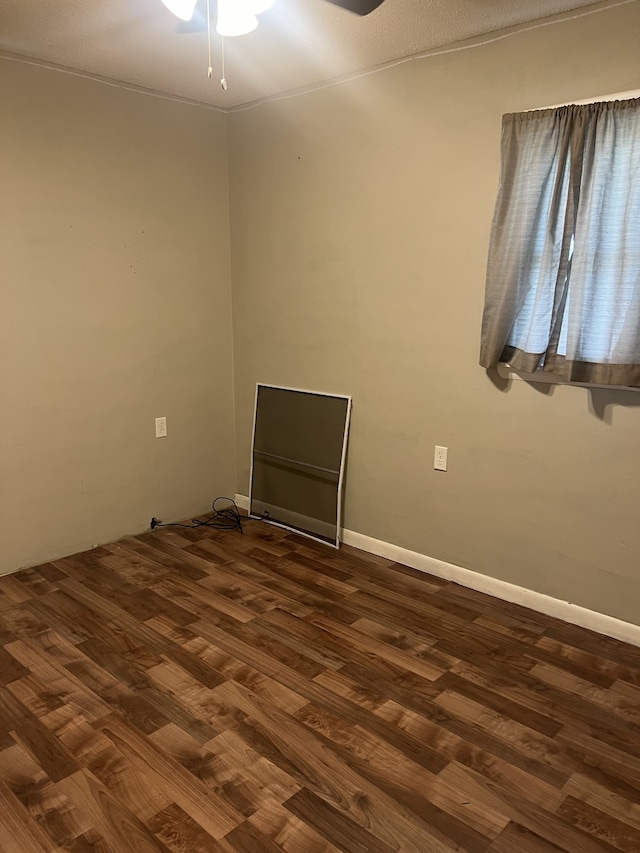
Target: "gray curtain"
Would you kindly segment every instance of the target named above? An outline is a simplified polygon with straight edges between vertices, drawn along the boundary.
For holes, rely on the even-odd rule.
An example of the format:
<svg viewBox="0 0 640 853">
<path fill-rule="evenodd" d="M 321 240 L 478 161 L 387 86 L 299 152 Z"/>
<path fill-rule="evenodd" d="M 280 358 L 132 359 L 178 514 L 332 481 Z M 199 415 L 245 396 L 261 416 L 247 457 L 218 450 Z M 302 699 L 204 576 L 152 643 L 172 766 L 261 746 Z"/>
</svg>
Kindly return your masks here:
<svg viewBox="0 0 640 853">
<path fill-rule="evenodd" d="M 524 371 L 544 370 L 574 381 L 616 385 L 640 385 L 640 99 L 563 107 L 502 117 L 501 177 L 492 228 L 488 261 L 480 364 L 493 368 L 500 360 Z"/>
</svg>

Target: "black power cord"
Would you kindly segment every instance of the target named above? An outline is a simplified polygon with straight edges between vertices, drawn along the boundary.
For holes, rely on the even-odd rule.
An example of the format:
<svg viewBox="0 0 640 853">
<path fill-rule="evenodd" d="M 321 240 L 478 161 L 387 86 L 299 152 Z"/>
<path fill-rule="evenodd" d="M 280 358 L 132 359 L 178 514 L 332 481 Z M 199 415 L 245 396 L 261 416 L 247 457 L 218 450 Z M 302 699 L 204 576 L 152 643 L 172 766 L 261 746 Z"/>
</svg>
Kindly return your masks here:
<svg viewBox="0 0 640 853">
<path fill-rule="evenodd" d="M 151 518 L 150 527 L 152 531 L 160 527 L 173 527 L 193 529 L 200 527 L 207 527 L 220 530 L 233 530 L 237 529 L 243 532 L 242 525 L 241 516 L 235 501 L 224 496 L 220 496 L 215 499 L 212 504 L 213 515 L 203 520 L 199 519 L 192 519 L 191 523 L 162 523 L 155 517 Z M 226 501 L 228 505 L 220 509 L 216 506 L 222 501 Z"/>
</svg>

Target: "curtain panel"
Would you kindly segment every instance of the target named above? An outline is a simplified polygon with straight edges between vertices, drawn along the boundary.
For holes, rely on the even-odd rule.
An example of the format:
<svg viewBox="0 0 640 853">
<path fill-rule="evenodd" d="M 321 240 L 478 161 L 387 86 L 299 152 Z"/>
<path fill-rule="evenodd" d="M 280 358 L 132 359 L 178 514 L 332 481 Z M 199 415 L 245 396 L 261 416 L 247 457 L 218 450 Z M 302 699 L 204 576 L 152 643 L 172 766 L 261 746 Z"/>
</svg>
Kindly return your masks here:
<svg viewBox="0 0 640 853">
<path fill-rule="evenodd" d="M 610 385 L 640 386 L 640 99 L 563 107 L 503 116 L 501 144 L 501 175 L 490 240 L 482 331 L 480 364 L 487 368 L 502 361 L 526 372 L 543 370 L 573 381 Z"/>
</svg>

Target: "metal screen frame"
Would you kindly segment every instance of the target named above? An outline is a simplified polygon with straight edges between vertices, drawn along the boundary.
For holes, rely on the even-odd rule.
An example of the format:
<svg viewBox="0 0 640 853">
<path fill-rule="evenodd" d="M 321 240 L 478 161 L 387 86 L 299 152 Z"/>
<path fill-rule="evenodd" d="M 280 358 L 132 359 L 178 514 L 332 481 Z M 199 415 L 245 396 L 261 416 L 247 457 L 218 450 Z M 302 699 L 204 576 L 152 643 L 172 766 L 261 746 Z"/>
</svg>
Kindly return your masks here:
<svg viewBox="0 0 640 853">
<path fill-rule="evenodd" d="M 336 549 L 340 547 L 341 519 L 342 514 L 344 473 L 352 404 L 352 397 L 348 395 L 331 393 L 258 382 L 256 386 L 251 447 L 251 457 L 249 495 L 249 517 L 254 518 L 301 535 Z M 281 521 L 274 520 L 252 512 L 253 492 L 254 458 L 256 453 L 255 445 L 258 399 L 260 388 L 271 388 L 288 392 L 318 396 L 329 397 L 346 401 L 345 419 L 339 469 L 337 472 L 293 460 L 288 460 L 284 457 L 277 457 L 290 462 L 330 473 L 338 473 L 337 496 L 336 535 L 334 542 L 320 536 Z M 259 455 L 270 455 L 258 450 Z"/>
</svg>

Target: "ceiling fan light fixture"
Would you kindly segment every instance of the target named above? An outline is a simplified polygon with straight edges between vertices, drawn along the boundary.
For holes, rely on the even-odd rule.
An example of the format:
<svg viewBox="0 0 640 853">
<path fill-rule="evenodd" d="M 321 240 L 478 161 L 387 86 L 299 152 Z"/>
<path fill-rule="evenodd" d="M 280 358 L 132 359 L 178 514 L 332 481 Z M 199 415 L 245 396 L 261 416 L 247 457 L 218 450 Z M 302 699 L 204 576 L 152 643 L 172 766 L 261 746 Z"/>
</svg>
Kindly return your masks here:
<svg viewBox="0 0 640 853">
<path fill-rule="evenodd" d="M 244 1 L 246 0 L 218 0 L 218 13 L 216 30 L 219 35 L 226 37 L 233 37 L 249 33 L 256 29 L 258 25 L 257 19 L 253 11 L 252 4 Z"/>
<path fill-rule="evenodd" d="M 197 0 L 162 0 L 165 6 L 177 17 L 184 21 L 190 21 L 192 18 L 194 13 Z"/>
<path fill-rule="evenodd" d="M 253 15 L 258 15 L 262 13 L 268 9 L 274 4 L 274 0 L 249 0 L 249 7 Z"/>
</svg>

